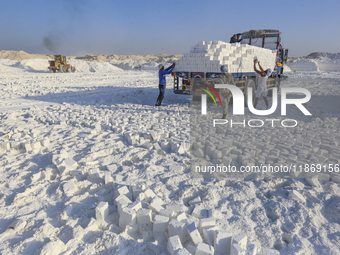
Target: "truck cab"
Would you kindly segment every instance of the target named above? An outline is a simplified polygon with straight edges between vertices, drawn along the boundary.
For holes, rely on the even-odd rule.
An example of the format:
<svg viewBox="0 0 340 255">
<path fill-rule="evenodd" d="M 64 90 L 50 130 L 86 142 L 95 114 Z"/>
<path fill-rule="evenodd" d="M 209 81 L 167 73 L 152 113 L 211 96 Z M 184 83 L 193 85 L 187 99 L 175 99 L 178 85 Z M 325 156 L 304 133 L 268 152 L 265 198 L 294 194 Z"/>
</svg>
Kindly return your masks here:
<svg viewBox="0 0 340 255">
<path fill-rule="evenodd" d="M 248 44 L 250 45 L 273 50 L 277 50 L 277 58 L 275 67 L 274 71 L 276 71 L 276 76 L 281 77 L 283 70 L 283 63 L 286 63 L 288 56 L 288 49 L 283 48 L 281 42 L 281 34 L 283 33 L 278 30 L 272 30 L 269 29 L 265 30 L 252 30 L 242 33 L 242 39 L 241 44 Z"/>
<path fill-rule="evenodd" d="M 62 55 L 54 55 L 55 62 L 56 61 L 63 62 L 66 62 L 66 56 Z"/>
</svg>

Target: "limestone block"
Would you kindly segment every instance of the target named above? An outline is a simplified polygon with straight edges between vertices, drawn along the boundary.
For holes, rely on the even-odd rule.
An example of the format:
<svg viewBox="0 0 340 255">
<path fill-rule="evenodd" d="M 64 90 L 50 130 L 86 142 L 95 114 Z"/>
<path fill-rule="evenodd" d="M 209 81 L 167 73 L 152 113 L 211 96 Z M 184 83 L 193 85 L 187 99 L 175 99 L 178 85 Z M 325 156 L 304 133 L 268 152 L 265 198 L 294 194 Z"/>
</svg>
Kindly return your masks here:
<svg viewBox="0 0 340 255">
<path fill-rule="evenodd" d="M 304 196 L 297 191 L 294 190 L 289 193 L 289 197 L 293 199 L 300 201 L 298 202 L 306 203 L 306 200 Z"/>
<path fill-rule="evenodd" d="M 163 209 L 162 209 L 159 211 L 159 215 L 165 216 L 170 218 L 174 218 L 176 214 L 173 210 Z"/>
<path fill-rule="evenodd" d="M 144 188 L 139 186 L 133 186 L 130 188 L 132 195 L 132 197 L 134 201 L 138 198 L 139 194 L 143 192 Z"/>
<path fill-rule="evenodd" d="M 216 230 L 218 231 L 215 231 L 214 242 L 214 247 L 216 252 L 227 254 L 230 253 L 231 249 L 232 241 L 232 232 L 220 230 Z"/>
<path fill-rule="evenodd" d="M 58 170 L 60 175 L 62 175 L 68 173 L 72 170 L 74 170 L 78 167 L 78 163 L 74 160 L 71 158 L 64 158 L 61 163 L 57 165 Z"/>
<path fill-rule="evenodd" d="M 214 247 L 207 244 L 200 242 L 202 243 L 198 243 L 196 250 L 195 255 L 214 255 Z"/>
<path fill-rule="evenodd" d="M 27 142 L 21 145 L 21 146 L 24 150 L 26 153 L 32 151 L 32 147 L 30 143 L 31 142 Z"/>
<path fill-rule="evenodd" d="M 45 147 L 48 147 L 50 145 L 50 141 L 49 138 L 45 138 L 41 140 L 40 141 L 41 145 Z"/>
<path fill-rule="evenodd" d="M 205 243 L 209 244 L 210 245 L 214 245 L 214 239 L 215 233 L 218 229 L 218 227 L 216 226 L 210 226 L 212 227 L 203 228 L 203 236 Z"/>
<path fill-rule="evenodd" d="M 179 236 L 181 241 L 184 242 L 185 240 L 185 231 L 184 233 L 185 227 L 185 223 L 181 222 L 178 221 L 173 219 L 174 220 L 171 220 L 168 226 L 168 231 L 169 237 L 177 235 Z"/>
<path fill-rule="evenodd" d="M 35 141 L 31 143 L 32 149 L 35 150 L 40 150 L 42 146 L 41 145 L 40 141 Z"/>
<path fill-rule="evenodd" d="M 230 255 L 245 255 L 245 252 L 237 243 L 233 243 L 231 246 L 231 248 Z"/>
<path fill-rule="evenodd" d="M 139 209 L 142 209 L 142 205 L 140 201 L 136 201 L 128 205 L 128 208 L 133 209 L 137 212 Z"/>
<path fill-rule="evenodd" d="M 117 165 L 115 164 L 110 165 L 106 166 L 107 170 L 112 173 L 116 171 L 117 169 Z"/>
<path fill-rule="evenodd" d="M 179 165 L 170 165 L 169 168 L 170 171 L 173 172 L 179 172 L 183 171 L 183 166 Z"/>
<path fill-rule="evenodd" d="M 124 228 L 128 225 L 131 226 L 133 226 L 137 223 L 136 218 L 137 220 L 137 214 L 135 210 L 133 209 L 127 208 L 129 207 L 124 207 L 121 212 L 120 214 L 119 221 L 119 227 Z"/>
<path fill-rule="evenodd" d="M 317 187 L 321 187 L 321 185 L 319 181 L 318 176 L 313 176 L 311 177 L 305 178 L 306 182 L 311 186 Z"/>
<path fill-rule="evenodd" d="M 189 224 L 189 222 L 185 212 L 180 212 L 182 213 L 178 213 L 177 217 L 176 215 L 176 220 L 182 222 L 186 224 Z"/>
<path fill-rule="evenodd" d="M 130 199 L 124 195 L 121 195 L 115 199 L 114 202 L 117 207 L 119 213 L 121 213 L 122 209 L 126 207 L 131 203 L 133 202 Z"/>
<path fill-rule="evenodd" d="M 96 208 L 95 211 L 96 215 L 96 219 L 104 221 L 106 220 L 109 214 L 109 207 L 108 202 L 100 202 Z"/>
<path fill-rule="evenodd" d="M 151 143 L 147 142 L 143 144 L 143 147 L 148 150 L 150 150 L 154 147 L 153 146 Z"/>
<path fill-rule="evenodd" d="M 238 234 L 238 235 L 234 237 L 233 242 L 233 243 L 237 243 L 245 252 L 247 248 L 247 237 L 245 233 L 242 233 Z"/>
<path fill-rule="evenodd" d="M 170 255 L 174 255 L 176 254 L 178 250 L 182 249 L 183 247 L 181 243 L 180 238 L 177 236 L 173 236 L 169 238 L 168 241 L 167 245 L 167 249 L 170 254 Z"/>
<path fill-rule="evenodd" d="M 155 193 L 150 189 L 147 189 L 144 193 L 147 201 L 151 201 L 153 198 L 157 197 Z"/>
<path fill-rule="evenodd" d="M 203 242 L 202 237 L 201 237 L 199 232 L 194 222 L 192 222 L 192 223 L 186 226 L 187 230 L 187 234 L 188 233 L 191 240 L 195 245 L 198 245 L 198 243 Z"/>
<path fill-rule="evenodd" d="M 189 205 L 194 205 L 198 204 L 202 202 L 201 198 L 199 196 L 193 199 L 194 200 L 189 201 Z"/>
<path fill-rule="evenodd" d="M 203 229 L 208 227 L 215 226 L 216 223 L 214 218 L 203 218 L 205 219 L 200 219 L 199 224 L 199 229 L 201 234 L 203 235 Z"/>
<path fill-rule="evenodd" d="M 149 205 L 149 209 L 151 209 L 156 212 L 159 213 L 160 211 L 161 210 L 165 208 L 162 206 L 164 203 L 161 199 L 156 197 L 157 198 L 152 199 L 151 203 Z"/>
<path fill-rule="evenodd" d="M 169 218 L 165 216 L 156 215 L 154 219 L 153 227 L 153 231 L 154 233 L 159 232 L 166 232 L 168 227 Z"/>
<path fill-rule="evenodd" d="M 203 158 L 204 157 L 204 153 L 202 149 L 197 149 L 196 151 L 195 149 L 194 155 L 198 158 Z"/>
<path fill-rule="evenodd" d="M 112 176 L 110 172 L 105 172 L 104 179 L 104 183 L 106 184 L 113 183 L 113 180 Z"/>
<path fill-rule="evenodd" d="M 192 253 L 190 253 L 187 249 L 183 248 L 182 248 L 178 250 L 176 254 L 177 255 L 192 255 Z"/>
<path fill-rule="evenodd" d="M 191 215 L 199 219 L 204 218 L 210 217 L 209 216 L 209 210 L 206 209 L 199 205 L 196 205 Z"/>
<path fill-rule="evenodd" d="M 71 195 L 75 193 L 77 189 L 73 181 L 71 180 L 63 184 L 63 190 L 66 195 Z"/>
<path fill-rule="evenodd" d="M 142 208 L 137 211 L 137 222 L 139 225 L 146 224 L 150 224 L 152 221 L 152 210 L 148 209 L 144 209 Z"/>
<path fill-rule="evenodd" d="M 186 205 L 180 204 L 171 203 L 166 205 L 166 209 L 170 210 L 174 210 L 173 211 L 178 213 L 181 212 L 185 212 L 189 209 L 185 206 Z"/>
<path fill-rule="evenodd" d="M 336 175 L 335 175 L 331 177 L 331 180 L 336 183 L 340 183 L 340 176 Z"/>
<path fill-rule="evenodd" d="M 126 187 L 128 186 L 122 186 L 114 190 L 114 199 L 115 199 L 121 195 L 124 195 L 130 199 L 128 200 L 132 200 L 132 195 L 128 188 Z"/>
</svg>

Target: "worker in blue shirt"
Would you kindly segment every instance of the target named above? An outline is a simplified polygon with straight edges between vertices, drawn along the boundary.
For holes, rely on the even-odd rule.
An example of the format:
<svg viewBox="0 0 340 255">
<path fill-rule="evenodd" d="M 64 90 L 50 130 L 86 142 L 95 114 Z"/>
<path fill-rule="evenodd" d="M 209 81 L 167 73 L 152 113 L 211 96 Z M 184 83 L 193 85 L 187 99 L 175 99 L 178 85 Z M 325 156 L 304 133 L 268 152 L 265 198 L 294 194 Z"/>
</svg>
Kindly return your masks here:
<svg viewBox="0 0 340 255">
<path fill-rule="evenodd" d="M 166 80 L 165 75 L 167 74 L 171 74 L 174 67 L 175 67 L 175 63 L 174 62 L 171 66 L 166 69 L 163 68 L 165 67 L 161 64 L 157 67 L 159 67 L 159 90 L 160 92 L 156 102 L 155 106 L 160 106 L 164 97 L 166 84 Z"/>
</svg>

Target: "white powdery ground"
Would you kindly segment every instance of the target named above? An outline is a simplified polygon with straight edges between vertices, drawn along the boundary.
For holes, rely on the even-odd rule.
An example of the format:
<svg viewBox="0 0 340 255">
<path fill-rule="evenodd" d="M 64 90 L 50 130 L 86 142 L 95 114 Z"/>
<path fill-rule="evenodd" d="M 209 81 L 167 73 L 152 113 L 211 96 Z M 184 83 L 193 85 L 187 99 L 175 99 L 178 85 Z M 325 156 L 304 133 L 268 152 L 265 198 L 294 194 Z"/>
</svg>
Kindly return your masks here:
<svg viewBox="0 0 340 255">
<path fill-rule="evenodd" d="M 115 252 L 122 254 L 129 252 L 139 254 L 164 254 L 178 248 L 175 238 L 168 244 L 168 233 L 181 233 L 179 223 L 164 226 L 163 217 L 173 217 L 171 210 L 186 210 L 187 223 L 180 215 L 177 220 L 190 226 L 190 238 L 181 240 L 183 247 L 192 252 L 196 246 L 203 252 L 212 249 L 201 244 L 190 223 L 194 222 L 199 228 L 200 217 L 214 217 L 218 229 L 232 232 L 233 237 L 245 232 L 249 244 L 255 244 L 265 254 L 276 251 L 282 254 L 337 254 L 340 244 L 338 237 L 340 218 L 337 213 L 339 209 L 339 184 L 328 178 L 320 179 L 320 185 L 312 186 L 302 178 L 289 181 L 282 179 L 235 180 L 191 178 L 189 170 L 189 153 L 186 144 L 189 133 L 189 110 L 186 104 L 188 97 L 175 95 L 168 89 L 165 96 L 164 105 L 157 110 L 153 105 L 158 95 L 157 82 L 157 72 L 130 72 L 115 73 L 55 74 L 38 73 L 4 74 L 1 78 L 1 135 L 0 164 L 1 168 L 0 231 L 1 253 L 14 254 L 59 251 L 63 254 L 95 253 L 108 254 Z M 331 75 L 329 79 L 295 79 L 285 82 L 283 86 L 307 87 L 316 96 L 307 106 L 313 114 L 312 122 L 303 124 L 310 127 L 322 121 L 339 125 L 339 110 L 322 102 L 336 103 L 339 96 L 338 80 Z M 145 210 L 151 209 L 154 215 L 151 219 L 163 233 L 154 235 L 151 227 L 130 224 L 126 208 L 122 219 L 123 202 L 118 203 L 116 197 L 124 193 L 132 201 L 139 199 Z M 148 221 L 148 213 L 139 212 L 140 216 L 142 222 Z M 321 128 L 323 132 L 336 130 L 329 125 Z M 329 134 L 338 142 L 338 130 Z M 128 186 L 128 193 L 119 190 L 120 186 Z M 156 195 L 161 201 L 150 201 Z M 169 210 L 161 212 L 159 205 Z M 173 203 L 180 204 L 183 209 L 179 206 L 168 206 Z M 206 241 L 202 232 L 203 241 L 209 244 L 209 237 Z M 156 218 L 155 214 L 163 214 L 162 218 Z M 127 205 L 136 209 L 139 205 Z M 208 220 L 206 228 L 211 227 Z M 244 149 L 239 143 L 238 149 Z M 168 78 L 169 87 L 172 79 Z M 304 121 L 298 114 L 299 121 Z"/>
</svg>

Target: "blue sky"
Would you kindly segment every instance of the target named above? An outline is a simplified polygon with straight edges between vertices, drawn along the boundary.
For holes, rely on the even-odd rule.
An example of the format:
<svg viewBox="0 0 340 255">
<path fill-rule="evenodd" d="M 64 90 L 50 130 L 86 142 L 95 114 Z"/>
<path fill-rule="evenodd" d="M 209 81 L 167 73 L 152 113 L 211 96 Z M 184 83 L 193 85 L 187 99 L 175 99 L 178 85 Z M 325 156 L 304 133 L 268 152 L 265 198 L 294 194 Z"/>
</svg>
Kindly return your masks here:
<svg viewBox="0 0 340 255">
<path fill-rule="evenodd" d="M 180 0 L 164 1 L 142 0 L 136 1 L 124 0 L 67 0 L 52 1 L 46 0 L 1 0 L 0 18 L 1 22 L 0 31 L 0 50 L 23 50 L 29 53 L 62 54 L 70 55 L 103 54 L 116 54 L 120 55 L 137 54 L 183 54 L 190 51 L 190 47 L 201 41 L 221 40 L 228 42 L 232 34 L 253 29 L 279 29 L 282 33 L 282 43 L 290 52 L 290 56 L 304 56 L 316 51 L 329 52 L 340 52 L 340 20 L 339 16 L 340 0 L 316 1 L 297 0 L 275 1 L 258 1 L 248 0 L 222 1 Z"/>
</svg>

